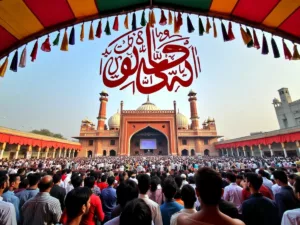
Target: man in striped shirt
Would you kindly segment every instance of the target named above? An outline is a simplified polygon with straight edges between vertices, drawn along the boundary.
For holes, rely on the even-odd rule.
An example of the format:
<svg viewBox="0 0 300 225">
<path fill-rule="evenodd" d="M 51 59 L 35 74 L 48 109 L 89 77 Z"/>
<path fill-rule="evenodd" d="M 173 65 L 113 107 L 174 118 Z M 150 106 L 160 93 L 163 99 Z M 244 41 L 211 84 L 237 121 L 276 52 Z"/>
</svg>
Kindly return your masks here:
<svg viewBox="0 0 300 225">
<path fill-rule="evenodd" d="M 53 181 L 51 176 L 47 175 L 42 178 L 38 186 L 40 191 L 37 195 L 26 202 L 22 207 L 23 225 L 28 225 L 49 224 L 55 224 L 59 222 L 62 213 L 59 200 L 49 195 L 49 193 L 53 185 Z"/>
</svg>

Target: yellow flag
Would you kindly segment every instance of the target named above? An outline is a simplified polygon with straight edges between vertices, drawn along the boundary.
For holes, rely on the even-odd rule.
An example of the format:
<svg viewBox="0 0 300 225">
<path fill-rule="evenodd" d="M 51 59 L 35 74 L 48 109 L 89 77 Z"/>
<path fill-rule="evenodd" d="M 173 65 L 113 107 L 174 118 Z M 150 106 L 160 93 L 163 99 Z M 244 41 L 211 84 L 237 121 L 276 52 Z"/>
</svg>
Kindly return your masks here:
<svg viewBox="0 0 300 225">
<path fill-rule="evenodd" d="M 83 41 L 84 39 L 84 23 L 82 23 L 80 37 L 80 41 Z"/>
<path fill-rule="evenodd" d="M 128 23 L 129 25 L 128 20 L 128 15 L 127 13 L 124 21 L 124 25 L 126 29 L 129 29 L 129 27 Z"/>
<path fill-rule="evenodd" d="M 93 26 L 92 22 L 91 22 L 89 34 L 89 40 L 94 40 L 94 33 Z"/>
<path fill-rule="evenodd" d="M 2 65 L 1 64 L 0 71 L 0 77 L 4 77 L 8 64 L 8 57 L 6 57 L 6 59 Z"/>
<path fill-rule="evenodd" d="M 65 29 L 65 31 L 63 39 L 60 50 L 63 51 L 68 51 L 68 40 L 67 29 Z"/>
</svg>

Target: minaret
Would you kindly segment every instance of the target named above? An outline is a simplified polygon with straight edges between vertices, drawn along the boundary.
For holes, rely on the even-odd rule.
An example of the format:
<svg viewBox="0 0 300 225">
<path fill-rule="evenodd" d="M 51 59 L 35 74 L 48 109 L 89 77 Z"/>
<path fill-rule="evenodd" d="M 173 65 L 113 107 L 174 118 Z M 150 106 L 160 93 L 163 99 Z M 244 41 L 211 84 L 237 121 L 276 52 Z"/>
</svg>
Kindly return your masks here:
<svg viewBox="0 0 300 225">
<path fill-rule="evenodd" d="M 99 100 L 100 100 L 100 106 L 99 113 L 97 119 L 98 119 L 98 123 L 97 130 L 104 130 L 106 117 L 106 107 L 108 100 L 108 94 L 104 91 L 103 90 L 100 94 L 100 96 L 101 96 Z"/>
<path fill-rule="evenodd" d="M 189 97 L 190 107 L 191 117 L 190 119 L 192 120 L 191 129 L 195 130 L 196 129 L 200 129 L 199 122 L 199 118 L 197 110 L 197 100 L 196 95 L 197 93 L 192 90 L 191 90 L 188 95 Z"/>
</svg>

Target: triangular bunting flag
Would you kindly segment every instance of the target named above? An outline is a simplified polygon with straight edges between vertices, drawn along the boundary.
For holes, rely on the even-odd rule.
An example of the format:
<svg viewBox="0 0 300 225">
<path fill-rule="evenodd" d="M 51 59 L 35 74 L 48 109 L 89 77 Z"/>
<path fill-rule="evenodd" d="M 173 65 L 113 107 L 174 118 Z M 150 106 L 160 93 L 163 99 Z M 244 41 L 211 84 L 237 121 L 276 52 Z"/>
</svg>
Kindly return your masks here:
<svg viewBox="0 0 300 225">
<path fill-rule="evenodd" d="M 119 29 L 119 23 L 118 16 L 116 16 L 114 22 L 113 26 L 113 30 L 118 31 Z"/>
<path fill-rule="evenodd" d="M 128 14 L 126 14 L 124 22 L 124 25 L 126 29 L 129 29 L 129 23 L 128 18 Z"/>
<path fill-rule="evenodd" d="M 27 55 L 26 44 L 22 52 L 19 64 L 19 67 L 24 68 L 26 65 L 26 59 Z"/>
<path fill-rule="evenodd" d="M 244 43 L 245 45 L 249 45 L 248 44 L 252 39 L 246 32 L 243 28 L 244 27 L 240 26 L 241 35 Z"/>
<path fill-rule="evenodd" d="M 188 33 L 191 33 L 195 31 L 193 30 L 195 30 L 191 20 L 189 16 L 187 14 L 187 23 Z"/>
<path fill-rule="evenodd" d="M 75 45 L 75 30 L 74 26 L 73 26 L 70 33 L 69 40 L 69 44 L 71 45 Z"/>
<path fill-rule="evenodd" d="M 101 20 L 99 20 L 96 32 L 96 35 L 94 35 L 98 38 L 100 38 L 102 33 L 102 24 Z"/>
<path fill-rule="evenodd" d="M 132 29 L 134 32 L 137 28 L 136 21 L 136 15 L 134 11 L 133 15 L 132 22 L 131 26 L 132 24 Z"/>
<path fill-rule="evenodd" d="M 16 72 L 17 72 L 18 64 L 18 50 L 16 50 L 16 51 L 13 58 L 11 62 L 10 69 L 11 71 Z"/>
<path fill-rule="evenodd" d="M 217 31 L 214 19 L 213 20 L 213 34 L 214 38 L 217 38 Z"/>
<path fill-rule="evenodd" d="M 260 49 L 260 44 L 257 37 L 256 32 L 253 28 L 253 34 L 254 48 L 259 49 Z"/>
<path fill-rule="evenodd" d="M 3 64 L 1 65 L 0 70 L 0 77 L 4 77 L 5 74 L 7 69 L 8 63 L 8 58 L 7 56 Z"/>
<path fill-rule="evenodd" d="M 171 25 L 172 25 L 173 21 L 173 19 L 171 11 L 169 9 L 168 18 L 168 24 Z"/>
<path fill-rule="evenodd" d="M 106 35 L 111 35 L 110 27 L 108 19 L 107 20 L 106 26 L 104 32 L 105 30 Z"/>
<path fill-rule="evenodd" d="M 93 22 L 91 22 L 90 27 L 89 36 L 89 40 L 94 40 L 94 35 Z"/>
<path fill-rule="evenodd" d="M 298 45 L 294 44 L 294 51 L 293 55 L 292 60 L 300 60 L 300 56 L 298 51 L 297 46 Z"/>
<path fill-rule="evenodd" d="M 230 41 L 234 40 L 235 38 L 234 34 L 233 33 L 232 26 L 232 22 L 230 21 L 228 25 L 228 36 Z"/>
<path fill-rule="evenodd" d="M 81 41 L 85 40 L 84 39 L 84 35 L 85 37 L 84 32 L 84 23 L 82 23 L 81 27 L 80 40 Z"/>
<path fill-rule="evenodd" d="M 60 50 L 63 51 L 68 51 L 68 40 L 67 29 L 65 29 L 64 35 Z"/>
<path fill-rule="evenodd" d="M 45 52 L 50 52 L 51 50 L 51 46 L 49 38 L 49 34 L 46 39 L 41 46 L 41 50 Z"/>
<path fill-rule="evenodd" d="M 145 9 L 142 14 L 141 21 L 140 25 L 141 23 L 141 26 L 146 26 L 147 22 L 145 16 Z"/>
<path fill-rule="evenodd" d="M 250 48 L 254 46 L 254 44 L 252 36 L 250 31 L 247 27 L 246 30 L 247 35 L 251 38 L 251 40 L 247 45 L 248 48 Z"/>
<path fill-rule="evenodd" d="M 199 20 L 199 35 L 202 36 L 203 36 L 204 32 L 205 32 L 204 27 L 200 16 L 198 22 Z"/>
<path fill-rule="evenodd" d="M 36 60 L 38 48 L 38 40 L 36 40 L 35 44 L 32 51 L 30 55 L 32 59 L 30 60 L 33 62 Z"/>
<path fill-rule="evenodd" d="M 274 38 L 272 36 L 271 43 L 272 47 L 274 56 L 274 58 L 280 58 L 280 54 L 276 43 Z"/>
<path fill-rule="evenodd" d="M 222 34 L 224 42 L 226 42 L 230 40 L 225 27 L 224 23 L 221 21 L 221 26 Z"/>
<path fill-rule="evenodd" d="M 267 55 L 269 53 L 269 49 L 267 41 L 265 35 L 263 34 L 262 49 L 262 53 L 263 55 Z"/>
<path fill-rule="evenodd" d="M 58 33 L 54 41 L 53 40 L 53 45 L 56 46 L 58 46 L 59 45 L 60 33 L 59 31 Z"/>
<path fill-rule="evenodd" d="M 159 24 L 163 26 L 167 24 L 167 19 L 164 13 L 164 10 L 161 9 L 161 16 Z"/>
<path fill-rule="evenodd" d="M 290 60 L 292 59 L 292 55 L 284 40 L 285 39 L 282 39 L 283 47 L 285 58 L 285 59 Z"/>
</svg>

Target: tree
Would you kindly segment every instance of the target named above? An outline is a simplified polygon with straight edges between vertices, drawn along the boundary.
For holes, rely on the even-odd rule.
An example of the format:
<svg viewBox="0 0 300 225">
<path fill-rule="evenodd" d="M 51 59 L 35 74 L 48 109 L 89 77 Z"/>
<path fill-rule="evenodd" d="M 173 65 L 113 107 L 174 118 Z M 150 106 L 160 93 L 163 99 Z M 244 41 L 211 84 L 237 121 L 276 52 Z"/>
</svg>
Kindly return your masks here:
<svg viewBox="0 0 300 225">
<path fill-rule="evenodd" d="M 47 129 L 43 129 L 39 130 L 32 130 L 31 133 L 33 133 L 46 136 L 57 138 L 61 139 L 65 139 L 62 134 L 57 133 L 53 133 Z"/>
</svg>

